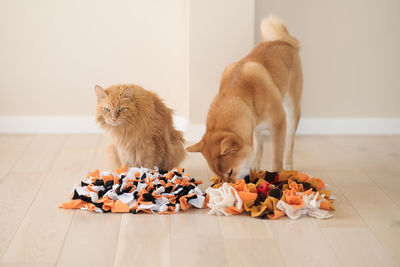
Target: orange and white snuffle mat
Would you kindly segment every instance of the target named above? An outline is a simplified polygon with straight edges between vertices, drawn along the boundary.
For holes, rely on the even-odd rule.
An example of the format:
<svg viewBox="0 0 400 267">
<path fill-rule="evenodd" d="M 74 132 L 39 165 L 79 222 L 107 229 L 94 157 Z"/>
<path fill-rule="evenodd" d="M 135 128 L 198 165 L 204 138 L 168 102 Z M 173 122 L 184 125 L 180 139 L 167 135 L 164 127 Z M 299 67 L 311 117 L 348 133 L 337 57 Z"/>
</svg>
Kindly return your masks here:
<svg viewBox="0 0 400 267">
<path fill-rule="evenodd" d="M 284 171 L 280 173 L 263 171 L 253 172 L 252 169 L 250 175 L 243 180 L 238 180 L 234 183 L 222 183 L 220 179 L 216 177 L 210 177 L 214 184 L 205 191 L 209 197 L 208 207 L 210 208 L 209 214 L 224 215 L 231 215 L 243 213 L 249 213 L 252 217 L 276 219 L 286 215 L 291 219 L 297 219 L 303 215 L 307 215 L 318 218 L 329 218 L 334 215 L 330 212 L 334 210 L 333 202 L 335 198 L 331 194 L 331 192 L 320 178 L 310 177 L 306 174 L 300 173 L 294 170 L 288 171 Z"/>
<path fill-rule="evenodd" d="M 276 219 L 287 215 L 291 219 L 297 219 L 303 215 L 319 218 L 330 218 L 334 209 L 333 202 L 335 198 L 331 194 L 331 192 L 320 178 L 310 177 L 294 170 L 275 173 L 264 171 L 252 172 L 243 180 L 238 180 L 234 183 L 222 183 L 218 177 L 211 177 L 212 185 L 203 193 L 197 186 L 203 182 L 187 176 L 182 168 L 175 168 L 169 171 L 160 170 L 156 168 L 152 170 L 144 168 L 128 168 L 124 165 L 114 173 L 95 171 L 89 174 L 86 180 L 79 185 L 75 185 L 70 202 L 63 203 L 60 207 L 66 209 L 78 209 L 89 210 L 101 213 L 113 212 L 136 213 L 140 212 L 169 214 L 187 210 L 191 207 L 202 208 L 210 208 L 209 215 L 233 215 L 245 213 L 249 214 L 253 217 Z"/>
<path fill-rule="evenodd" d="M 208 197 L 196 186 L 203 181 L 191 178 L 180 168 L 175 168 L 169 171 L 165 171 L 157 169 L 152 170 L 144 168 L 127 168 L 125 165 L 114 173 L 94 171 L 88 175 L 86 180 L 81 182 L 81 185 L 75 185 L 70 202 L 63 203 L 60 207 L 66 209 L 78 209 L 89 210 L 101 213 L 113 212 L 114 213 L 136 213 L 140 212 L 151 213 L 175 213 L 181 210 L 185 210 L 191 207 L 204 208 L 208 202 Z"/>
</svg>

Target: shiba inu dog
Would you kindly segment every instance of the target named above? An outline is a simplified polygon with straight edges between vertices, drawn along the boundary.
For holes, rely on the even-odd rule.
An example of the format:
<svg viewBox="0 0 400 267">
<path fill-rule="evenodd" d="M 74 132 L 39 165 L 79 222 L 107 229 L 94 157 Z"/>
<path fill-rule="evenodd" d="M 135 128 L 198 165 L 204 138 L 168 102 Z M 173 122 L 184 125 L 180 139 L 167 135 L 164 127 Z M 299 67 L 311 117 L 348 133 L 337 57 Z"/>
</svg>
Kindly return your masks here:
<svg viewBox="0 0 400 267">
<path fill-rule="evenodd" d="M 300 116 L 300 103 L 303 83 L 301 63 L 299 52 L 300 46 L 298 40 L 289 34 L 285 25 L 279 18 L 272 16 L 264 19 L 261 24 L 261 31 L 263 42 L 255 46 L 251 52 L 241 60 L 230 65 L 223 72 L 218 93 L 210 107 L 207 118 L 206 132 L 199 142 L 187 148 L 188 152 L 202 152 L 212 171 L 226 181 L 233 181 L 244 177 L 249 174 L 249 168 L 259 169 L 263 151 L 261 131 L 270 130 L 273 145 L 272 158 L 272 171 L 281 171 L 283 167 L 292 170 L 294 139 Z"/>
</svg>

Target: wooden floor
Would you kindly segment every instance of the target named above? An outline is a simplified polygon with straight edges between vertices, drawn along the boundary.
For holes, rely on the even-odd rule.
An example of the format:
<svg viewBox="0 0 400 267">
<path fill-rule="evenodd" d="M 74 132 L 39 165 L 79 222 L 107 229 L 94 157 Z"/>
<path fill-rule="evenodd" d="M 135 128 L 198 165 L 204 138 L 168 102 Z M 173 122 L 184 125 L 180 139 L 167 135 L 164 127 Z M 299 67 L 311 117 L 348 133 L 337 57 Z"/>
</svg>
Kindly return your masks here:
<svg viewBox="0 0 400 267">
<path fill-rule="evenodd" d="M 295 221 L 285 218 L 274 221 L 255 219 L 245 216 L 218 217 L 206 215 L 207 210 L 192 210 L 174 215 L 120 214 L 98 214 L 77 210 L 60 210 L 57 205 L 67 200 L 74 185 L 91 170 L 108 167 L 104 160 L 103 150 L 108 141 L 101 135 L 0 135 L 0 266 L 7 266 L 221 266 L 400 266 L 400 136 L 298 136 L 295 150 L 295 167 L 303 172 L 323 178 L 330 186 L 337 199 L 335 218 L 324 220 L 305 217 Z M 190 153 L 182 165 L 191 176 L 202 179 L 206 182 L 202 189 L 209 185 L 210 171 L 201 155 Z M 263 168 L 270 167 L 271 142 L 266 137 Z"/>
</svg>

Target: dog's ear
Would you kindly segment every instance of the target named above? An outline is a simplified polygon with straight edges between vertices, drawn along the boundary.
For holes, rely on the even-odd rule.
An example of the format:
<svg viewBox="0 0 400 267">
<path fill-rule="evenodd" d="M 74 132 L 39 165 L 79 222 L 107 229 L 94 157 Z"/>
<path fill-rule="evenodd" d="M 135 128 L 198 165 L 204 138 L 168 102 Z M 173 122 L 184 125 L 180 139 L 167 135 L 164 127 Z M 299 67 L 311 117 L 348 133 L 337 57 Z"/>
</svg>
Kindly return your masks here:
<svg viewBox="0 0 400 267">
<path fill-rule="evenodd" d="M 238 136 L 233 134 L 223 138 L 221 142 L 221 150 L 220 154 L 222 155 L 226 155 L 232 152 L 237 151 L 242 147 L 242 139 Z"/>
<path fill-rule="evenodd" d="M 193 145 L 186 148 L 187 151 L 190 152 L 201 152 L 203 148 L 204 142 L 203 144 L 203 140 L 202 140 L 197 143 Z"/>
</svg>

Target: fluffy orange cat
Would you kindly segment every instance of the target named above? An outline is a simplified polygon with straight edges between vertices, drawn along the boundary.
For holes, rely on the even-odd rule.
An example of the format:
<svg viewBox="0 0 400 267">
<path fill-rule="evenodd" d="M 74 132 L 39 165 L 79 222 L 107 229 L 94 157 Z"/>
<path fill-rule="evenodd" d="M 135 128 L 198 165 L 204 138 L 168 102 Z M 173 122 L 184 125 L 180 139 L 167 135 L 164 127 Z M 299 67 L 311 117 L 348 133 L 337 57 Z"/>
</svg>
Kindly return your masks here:
<svg viewBox="0 0 400 267">
<path fill-rule="evenodd" d="M 172 110 L 168 108 L 156 94 L 146 90 L 139 86 L 135 85 L 120 84 L 111 86 L 105 90 L 96 84 L 95 89 L 97 97 L 96 120 L 99 125 L 111 134 L 112 142 L 108 153 L 115 167 L 125 164 L 129 166 L 141 166 L 152 169 L 155 165 L 161 169 L 168 170 L 178 166 L 185 156 L 185 151 L 183 146 L 184 140 L 181 132 L 176 130 L 173 126 L 172 114 Z"/>
</svg>

